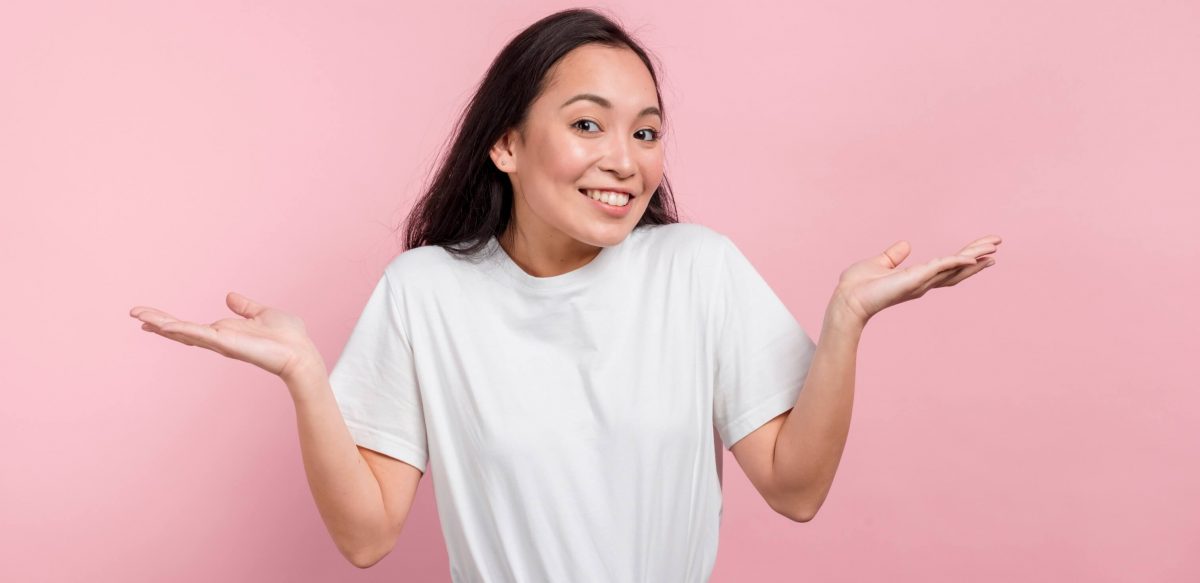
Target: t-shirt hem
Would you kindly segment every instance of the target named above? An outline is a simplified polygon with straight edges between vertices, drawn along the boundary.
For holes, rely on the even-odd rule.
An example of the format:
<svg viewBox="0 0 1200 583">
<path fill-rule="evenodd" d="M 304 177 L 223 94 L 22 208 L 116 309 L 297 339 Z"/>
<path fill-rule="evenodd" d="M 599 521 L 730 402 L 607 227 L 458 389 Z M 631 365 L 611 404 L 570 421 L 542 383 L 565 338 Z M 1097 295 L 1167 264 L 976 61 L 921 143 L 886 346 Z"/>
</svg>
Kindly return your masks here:
<svg viewBox="0 0 1200 583">
<path fill-rule="evenodd" d="M 347 420 L 346 425 L 356 444 L 402 461 L 411 465 L 424 473 L 426 469 L 427 455 L 422 449 L 388 435 L 383 434 L 375 430 Z"/>
<path fill-rule="evenodd" d="M 724 428 L 720 430 L 721 439 L 726 449 L 731 449 L 734 444 L 775 417 L 794 407 L 800 389 L 785 389 L 768 397 L 761 403 L 732 421 L 725 424 Z"/>
</svg>

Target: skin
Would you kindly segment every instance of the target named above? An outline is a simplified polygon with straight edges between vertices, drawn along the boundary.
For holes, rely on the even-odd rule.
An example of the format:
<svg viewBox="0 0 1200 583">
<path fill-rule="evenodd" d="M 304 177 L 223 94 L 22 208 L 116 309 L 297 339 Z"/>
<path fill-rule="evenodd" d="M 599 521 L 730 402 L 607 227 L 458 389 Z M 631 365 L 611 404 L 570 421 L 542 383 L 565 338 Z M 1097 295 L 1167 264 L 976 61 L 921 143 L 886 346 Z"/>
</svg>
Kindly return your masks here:
<svg viewBox="0 0 1200 583">
<path fill-rule="evenodd" d="M 568 272 L 588 264 L 604 247 L 619 244 L 638 224 L 663 176 L 662 117 L 642 110 L 659 105 L 654 81 L 644 63 L 629 49 L 589 44 L 570 51 L 548 73 L 547 89 L 531 104 L 525 127 L 508 131 L 490 150 L 492 161 L 510 178 L 514 194 L 514 218 L 498 241 L 514 262 L 536 277 L 548 277 Z M 634 193 L 629 214 L 620 218 L 609 216 L 577 190 L 583 187 L 627 189 Z M 594 94 L 612 103 L 610 109 L 588 99 L 562 105 L 579 94 Z"/>
</svg>

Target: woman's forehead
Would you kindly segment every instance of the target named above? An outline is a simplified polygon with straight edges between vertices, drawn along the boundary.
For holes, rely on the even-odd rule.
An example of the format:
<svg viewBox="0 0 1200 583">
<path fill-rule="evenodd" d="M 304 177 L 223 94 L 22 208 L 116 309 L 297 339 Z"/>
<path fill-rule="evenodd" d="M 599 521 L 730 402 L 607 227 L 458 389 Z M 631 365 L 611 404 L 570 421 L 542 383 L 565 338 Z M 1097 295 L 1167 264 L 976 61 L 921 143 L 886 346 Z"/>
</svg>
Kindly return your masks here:
<svg viewBox="0 0 1200 583">
<path fill-rule="evenodd" d="M 626 48 L 616 48 L 593 45 L 584 45 L 568 53 L 549 71 L 546 89 L 542 96 L 545 106 L 556 110 L 581 104 L 620 109 L 631 109 L 641 115 L 647 107 L 658 106 L 654 81 L 645 65 L 634 52 Z"/>
</svg>

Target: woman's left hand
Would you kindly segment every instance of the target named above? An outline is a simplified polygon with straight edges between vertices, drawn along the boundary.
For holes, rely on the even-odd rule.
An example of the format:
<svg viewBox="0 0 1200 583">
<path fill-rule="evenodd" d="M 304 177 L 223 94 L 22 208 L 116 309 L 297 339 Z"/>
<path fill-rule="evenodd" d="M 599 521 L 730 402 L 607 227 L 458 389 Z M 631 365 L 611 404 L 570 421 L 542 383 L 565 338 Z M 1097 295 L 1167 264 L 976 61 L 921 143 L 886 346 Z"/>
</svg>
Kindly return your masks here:
<svg viewBox="0 0 1200 583">
<path fill-rule="evenodd" d="M 907 241 L 899 241 L 877 256 L 857 262 L 841 273 L 834 299 L 864 324 L 870 317 L 888 307 L 923 296 L 928 290 L 938 287 L 952 286 L 995 263 L 995 259 L 985 257 L 995 253 L 1001 241 L 1000 236 L 987 236 L 971 242 L 957 254 L 934 259 L 924 264 L 899 268 L 899 264 L 907 258 L 911 250 Z"/>
</svg>

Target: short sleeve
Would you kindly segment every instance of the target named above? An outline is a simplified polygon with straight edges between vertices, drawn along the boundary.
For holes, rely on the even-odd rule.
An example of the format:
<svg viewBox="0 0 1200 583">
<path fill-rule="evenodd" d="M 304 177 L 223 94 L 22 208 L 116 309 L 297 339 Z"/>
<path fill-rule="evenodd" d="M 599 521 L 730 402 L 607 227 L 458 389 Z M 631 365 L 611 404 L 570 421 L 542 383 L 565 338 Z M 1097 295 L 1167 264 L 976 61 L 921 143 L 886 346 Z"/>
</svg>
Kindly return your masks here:
<svg viewBox="0 0 1200 583">
<path fill-rule="evenodd" d="M 398 306 L 396 292 L 385 272 L 371 294 L 342 352 L 329 377 L 331 387 L 348 429 L 358 445 L 405 462 L 424 473 L 428 456 L 426 428 L 412 350 Z"/>
<path fill-rule="evenodd" d="M 717 257 L 717 278 L 713 308 L 718 334 L 716 341 L 713 421 L 723 443 L 727 449 L 763 424 L 793 407 L 807 375 L 816 346 L 813 341 L 749 261 L 729 238 L 722 234 L 719 238 Z"/>
</svg>

